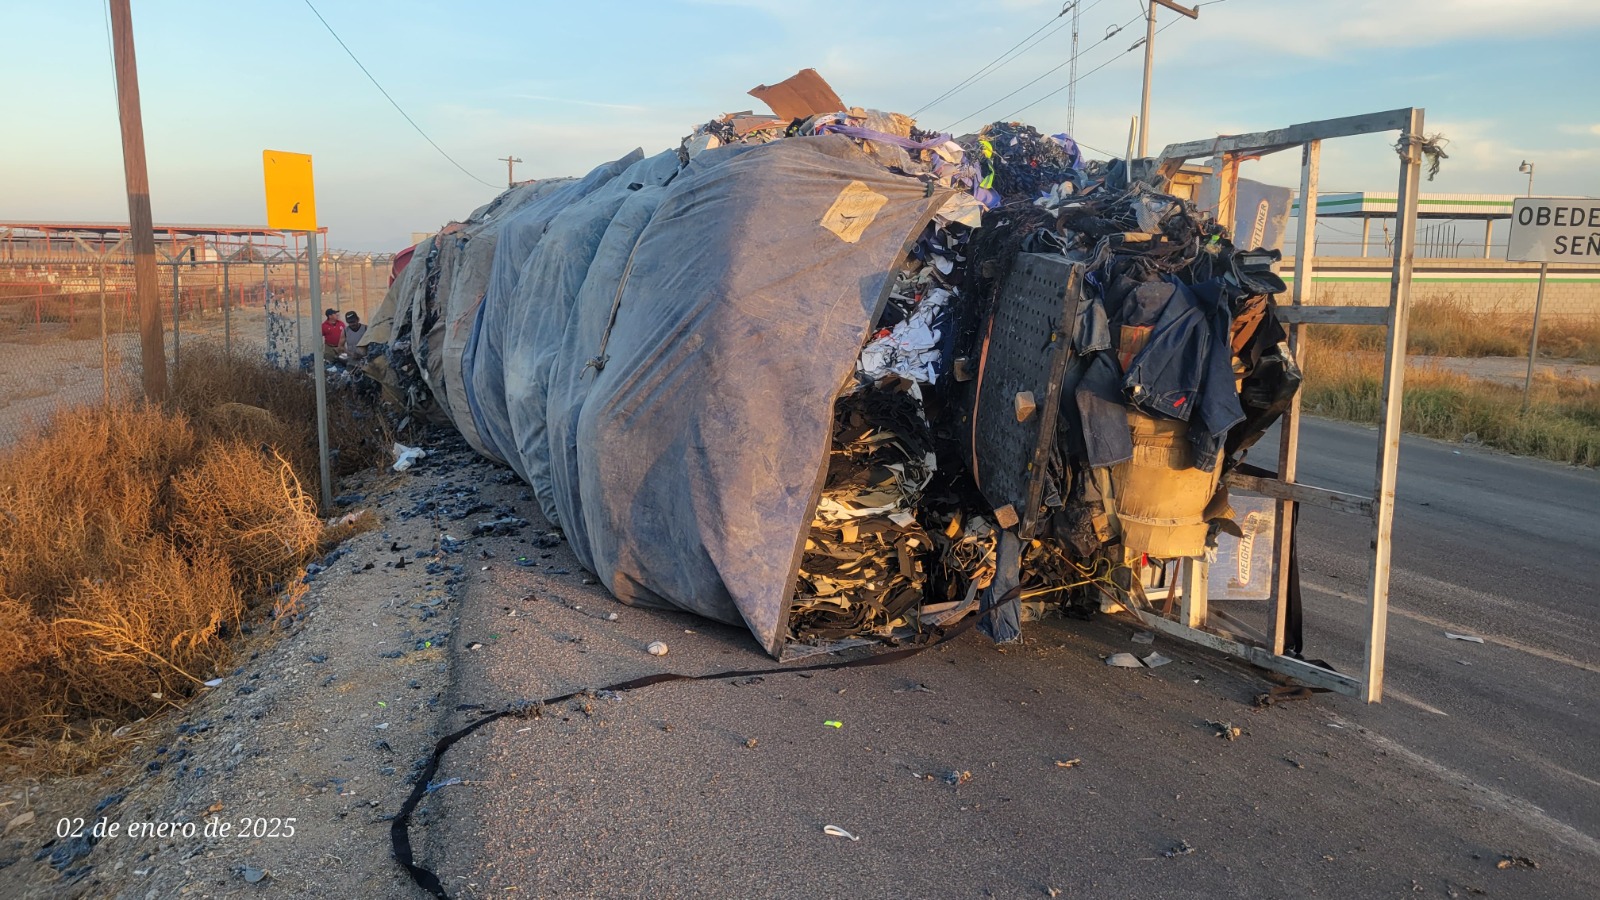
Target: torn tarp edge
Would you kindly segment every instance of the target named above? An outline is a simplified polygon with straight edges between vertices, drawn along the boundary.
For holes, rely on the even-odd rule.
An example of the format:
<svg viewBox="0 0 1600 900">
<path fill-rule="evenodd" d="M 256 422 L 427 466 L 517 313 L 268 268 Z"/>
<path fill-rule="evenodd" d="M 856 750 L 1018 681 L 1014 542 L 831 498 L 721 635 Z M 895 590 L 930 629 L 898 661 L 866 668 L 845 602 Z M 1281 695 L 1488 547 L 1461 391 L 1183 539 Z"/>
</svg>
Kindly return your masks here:
<svg viewBox="0 0 1600 900">
<path fill-rule="evenodd" d="M 808 525 L 799 532 L 788 570 L 785 604 L 776 629 L 766 649 L 773 658 L 780 658 L 787 642 L 803 558 L 812 531 L 810 523 L 815 521 L 816 513 L 832 462 L 833 431 L 830 427 L 826 436 L 808 506 L 809 514 Z M 902 245 L 899 255 L 902 259 L 911 253 L 929 222 L 956 191 L 945 189 L 932 191 L 922 214 Z M 885 280 L 857 343 L 864 346 L 884 312 L 895 283 L 892 278 Z M 857 369 L 853 366 L 840 385 L 841 389 L 857 377 Z M 840 398 L 839 391 L 835 391 L 829 417 L 832 422 Z"/>
</svg>

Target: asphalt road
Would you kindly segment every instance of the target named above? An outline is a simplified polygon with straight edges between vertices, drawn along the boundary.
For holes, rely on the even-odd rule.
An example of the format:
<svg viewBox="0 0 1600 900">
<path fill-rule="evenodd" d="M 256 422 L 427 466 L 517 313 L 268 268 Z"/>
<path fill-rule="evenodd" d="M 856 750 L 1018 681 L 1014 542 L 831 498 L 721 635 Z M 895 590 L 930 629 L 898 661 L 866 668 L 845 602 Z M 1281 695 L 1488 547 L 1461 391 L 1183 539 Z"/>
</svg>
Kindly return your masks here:
<svg viewBox="0 0 1600 900">
<path fill-rule="evenodd" d="M 553 707 L 536 719 L 503 719 L 456 746 L 439 777 L 464 779 L 431 795 L 417 840 L 454 895 L 469 897 L 622 896 L 679 897 L 1178 897 L 1600 897 L 1600 655 L 1593 647 L 1600 566 L 1600 478 L 1597 474 L 1409 438 L 1402 455 L 1387 699 L 1374 707 L 1331 694 L 1257 710 L 1251 701 L 1269 684 L 1259 671 L 1163 637 L 1154 646 L 1176 662 L 1154 670 L 1111 669 L 1100 658 L 1132 646 L 1128 623 L 1051 620 L 1028 626 L 1023 643 L 997 648 L 975 633 L 896 665 L 736 682 L 675 683 Z M 560 549 L 537 570 L 498 565 L 468 594 L 457 635 L 456 703 L 495 706 L 663 670 L 702 673 L 771 664 L 745 632 L 682 615 L 621 607 L 584 579 Z M 1308 653 L 1353 670 L 1359 663 L 1369 536 L 1365 522 L 1310 509 L 1302 516 Z M 1311 421 L 1305 429 L 1302 480 L 1369 492 L 1376 435 L 1360 428 Z M 1482 636 L 1482 645 L 1445 639 L 1444 630 Z M 664 659 L 643 652 L 652 639 L 671 645 Z M 1213 721 L 1240 727 L 1237 740 L 1223 739 Z M 825 835 L 827 824 L 849 830 L 859 841 Z"/>
</svg>

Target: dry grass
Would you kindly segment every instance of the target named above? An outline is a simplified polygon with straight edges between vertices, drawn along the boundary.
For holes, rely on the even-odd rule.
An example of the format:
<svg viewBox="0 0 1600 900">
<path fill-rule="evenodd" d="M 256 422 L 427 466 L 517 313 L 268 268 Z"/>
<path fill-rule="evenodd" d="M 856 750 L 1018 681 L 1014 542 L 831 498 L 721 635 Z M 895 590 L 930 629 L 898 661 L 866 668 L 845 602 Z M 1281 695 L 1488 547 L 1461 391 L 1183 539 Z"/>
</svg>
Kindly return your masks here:
<svg viewBox="0 0 1600 900">
<path fill-rule="evenodd" d="M 228 561 L 237 588 L 248 591 L 264 589 L 307 560 L 317 547 L 323 530 L 312 498 L 304 492 L 289 463 L 275 452 L 269 461 L 259 449 L 233 439 L 209 447 L 195 466 L 173 477 L 173 536 L 195 552 Z"/>
<path fill-rule="evenodd" d="M 198 420 L 174 410 L 139 405 L 68 410 L 0 456 L 0 686 L 0 746 L 31 767 L 67 772 L 94 764 L 122 744 L 111 735 L 117 726 L 181 702 L 224 667 L 231 654 L 229 643 L 256 600 L 272 599 L 278 615 L 297 611 L 304 592 L 295 576 L 324 542 L 324 527 L 289 455 L 303 450 L 306 430 L 263 409 L 228 401 L 208 403 L 194 392 L 175 405 L 196 409 Z M 227 370 L 243 385 L 260 388 L 280 377 L 240 365 Z M 302 388 L 305 376 L 289 376 L 285 391 Z M 293 409 L 293 399 L 279 398 L 279 408 Z M 199 378 L 181 382 L 197 392 Z"/>
<path fill-rule="evenodd" d="M 323 530 L 320 546 L 324 551 L 332 549 L 341 543 L 359 534 L 374 530 L 379 524 L 377 516 L 370 510 L 361 510 L 346 515 L 335 521 Z"/>
<path fill-rule="evenodd" d="M 1451 295 L 1422 298 L 1413 304 L 1408 337 L 1408 351 L 1415 355 L 1458 357 L 1526 357 L 1531 335 L 1531 314 L 1523 311 L 1483 310 L 1470 308 Z M 1585 315 L 1546 316 L 1540 324 L 1540 356 L 1600 364 L 1600 313 Z M 1306 330 L 1329 349 L 1382 351 L 1384 344 L 1383 327 L 1313 326 Z"/>
<path fill-rule="evenodd" d="M 42 738 L 48 743 L 151 713 L 192 693 L 230 655 L 226 637 L 236 630 L 245 611 L 245 590 L 291 575 L 314 552 L 322 525 L 285 462 L 235 440 L 204 443 L 185 417 L 149 407 L 70 410 L 8 452 L 0 463 L 0 680 L 0 741 Z"/>
<path fill-rule="evenodd" d="M 227 354 L 224 348 L 211 342 L 185 346 L 172 377 L 169 406 L 193 419 L 202 436 L 231 437 L 268 446 L 282 453 L 303 481 L 307 493 L 315 498 L 320 490 L 313 378 L 304 372 L 275 368 L 249 353 Z M 394 435 L 387 419 L 371 404 L 347 391 L 330 391 L 328 400 L 331 467 L 335 479 L 387 461 Z"/>
<path fill-rule="evenodd" d="M 1407 370 L 1402 419 L 1404 431 L 1449 440 L 1459 440 L 1472 433 L 1486 445 L 1514 453 L 1585 466 L 1600 466 L 1600 384 L 1547 377 L 1536 380 L 1529 413 L 1521 414 L 1522 388 L 1467 377 L 1427 365 L 1411 364 Z M 1306 375 L 1303 402 L 1308 413 L 1373 424 L 1381 417 L 1382 354 L 1329 345 L 1321 335 L 1307 342 L 1302 355 Z"/>
</svg>

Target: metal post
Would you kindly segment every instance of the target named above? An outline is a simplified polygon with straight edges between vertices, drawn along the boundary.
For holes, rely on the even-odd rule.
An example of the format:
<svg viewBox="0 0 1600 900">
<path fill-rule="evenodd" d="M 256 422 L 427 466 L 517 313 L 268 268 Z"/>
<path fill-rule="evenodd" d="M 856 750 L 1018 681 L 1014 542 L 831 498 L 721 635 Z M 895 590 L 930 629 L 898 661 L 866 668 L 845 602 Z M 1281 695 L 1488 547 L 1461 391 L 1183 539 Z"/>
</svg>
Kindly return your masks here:
<svg viewBox="0 0 1600 900">
<path fill-rule="evenodd" d="M 269 299 L 270 291 L 270 272 L 269 265 L 264 259 L 262 263 L 263 271 L 263 286 L 262 303 L 264 335 L 264 346 L 270 360 L 274 359 L 276 351 L 271 339 L 271 324 L 272 305 Z"/>
<path fill-rule="evenodd" d="M 1303 146 L 1295 270 L 1292 305 L 1308 305 L 1314 298 L 1314 253 L 1320 174 L 1320 141 L 1310 141 Z M 1294 502 L 1289 500 L 1279 500 L 1275 528 L 1275 600 L 1271 620 L 1272 653 L 1283 654 L 1287 644 L 1287 605 L 1290 592 L 1290 560 L 1294 535 Z M 1300 405 L 1300 393 L 1296 392 L 1281 421 L 1278 466 L 1278 477 L 1287 484 L 1297 482 Z M 1292 323 L 1286 327 L 1291 354 L 1299 357 L 1301 348 L 1301 325 Z"/>
<path fill-rule="evenodd" d="M 322 350 L 323 342 L 319 339 L 317 352 L 313 356 L 317 413 L 320 481 L 321 485 L 321 498 L 324 511 L 332 508 L 332 490 L 330 468 L 326 386 L 326 361 Z M 321 306 L 321 291 L 317 253 L 317 236 L 314 231 L 307 234 L 311 301 L 314 308 Z"/>
<path fill-rule="evenodd" d="M 222 296 L 221 300 L 224 319 L 224 330 L 225 354 L 231 356 L 231 305 L 229 301 L 229 292 L 230 288 L 228 263 L 225 258 L 222 262 Z"/>
<path fill-rule="evenodd" d="M 106 286 L 105 259 L 103 255 L 100 260 L 99 271 L 99 298 L 102 353 L 102 373 L 104 402 L 109 406 L 111 401 L 110 368 L 108 337 L 107 311 L 105 294 Z"/>
<path fill-rule="evenodd" d="M 1370 234 L 1371 217 L 1367 216 L 1363 216 L 1362 220 L 1361 251 L 1360 256 L 1364 257 L 1368 257 L 1368 246 Z"/>
<path fill-rule="evenodd" d="M 299 287 L 299 260 L 297 247 L 293 267 L 293 286 L 295 321 L 296 351 L 296 365 L 304 354 L 302 336 L 302 305 Z"/>
<path fill-rule="evenodd" d="M 172 267 L 173 297 L 173 364 L 175 368 L 179 364 L 180 342 L 180 321 L 181 317 L 180 294 L 180 278 L 178 262 L 174 259 L 170 263 Z"/>
<path fill-rule="evenodd" d="M 1371 596 L 1369 628 L 1365 646 L 1364 698 L 1368 703 L 1381 700 L 1386 649 L 1389 583 L 1391 572 L 1392 532 L 1401 431 L 1402 409 L 1412 279 L 1415 256 L 1415 226 L 1419 193 L 1424 112 L 1413 108 L 1410 123 L 1402 135 L 1406 149 L 1402 159 L 1396 209 L 1396 233 L 1383 392 L 1384 416 L 1380 428 L 1380 448 L 1374 494 L 1374 556 L 1371 574 Z"/>
<path fill-rule="evenodd" d="M 1532 383 L 1537 359 L 1538 343 L 1542 312 L 1542 305 L 1545 293 L 1548 267 L 1548 262 L 1541 262 L 1528 358 L 1527 372 L 1525 379 L 1522 413 L 1526 414 L 1530 408 Z"/>
<path fill-rule="evenodd" d="M 1493 233 L 1494 219 L 1485 219 L 1485 225 L 1484 248 L 1483 259 L 1489 259 L 1491 252 L 1491 246 L 1493 242 Z"/>
</svg>

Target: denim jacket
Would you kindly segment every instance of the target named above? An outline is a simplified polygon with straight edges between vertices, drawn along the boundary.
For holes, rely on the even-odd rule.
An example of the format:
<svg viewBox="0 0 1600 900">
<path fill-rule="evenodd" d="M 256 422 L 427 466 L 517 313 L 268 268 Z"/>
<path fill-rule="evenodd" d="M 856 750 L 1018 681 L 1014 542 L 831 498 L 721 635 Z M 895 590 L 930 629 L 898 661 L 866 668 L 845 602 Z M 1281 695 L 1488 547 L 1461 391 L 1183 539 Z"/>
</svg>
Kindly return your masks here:
<svg viewBox="0 0 1600 900">
<path fill-rule="evenodd" d="M 1172 295 L 1157 317 L 1147 345 L 1131 360 L 1121 384 L 1129 403 L 1147 413 L 1188 422 L 1196 468 L 1212 471 L 1229 429 L 1244 419 L 1233 375 L 1230 344 L 1231 316 L 1227 285 L 1216 279 L 1190 288 L 1169 275 L 1165 279 L 1175 287 Z"/>
</svg>

